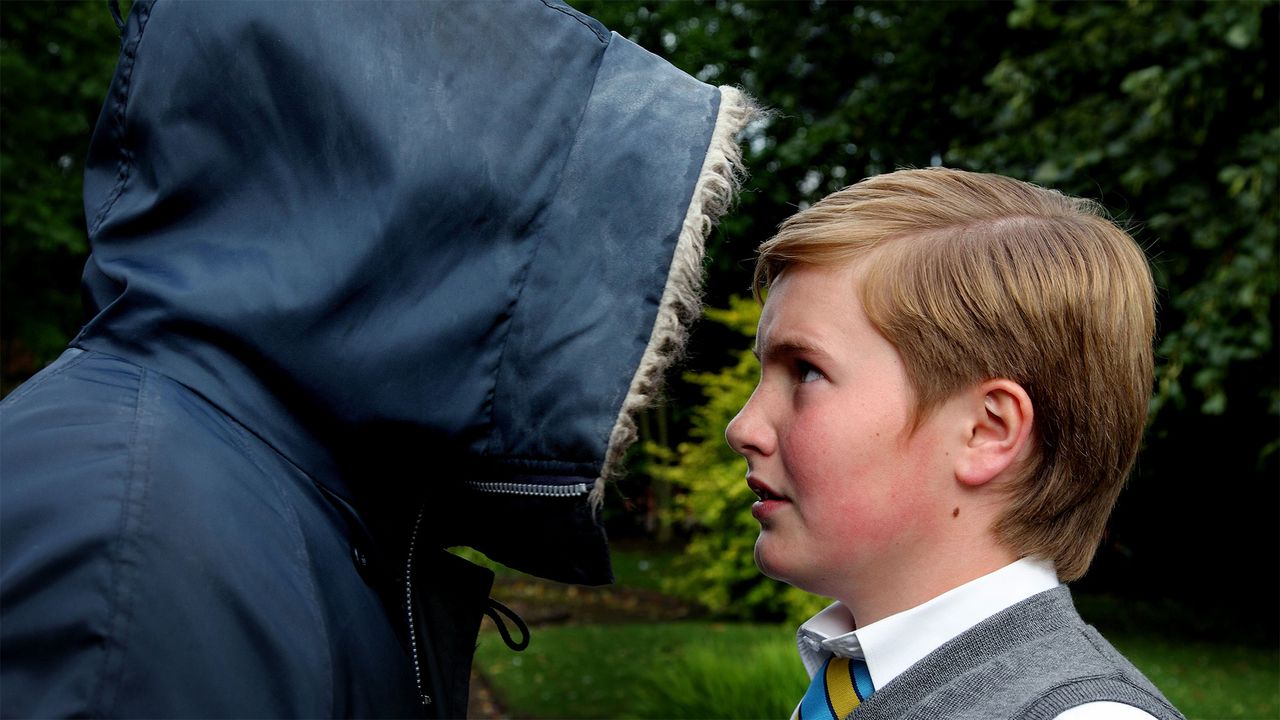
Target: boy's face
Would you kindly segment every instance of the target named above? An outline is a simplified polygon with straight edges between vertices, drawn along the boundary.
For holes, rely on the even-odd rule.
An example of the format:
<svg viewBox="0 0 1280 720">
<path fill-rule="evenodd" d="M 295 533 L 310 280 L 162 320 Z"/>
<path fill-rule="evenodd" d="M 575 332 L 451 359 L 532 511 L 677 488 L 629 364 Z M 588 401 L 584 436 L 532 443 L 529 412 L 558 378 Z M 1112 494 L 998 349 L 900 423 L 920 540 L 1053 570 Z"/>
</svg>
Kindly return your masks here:
<svg viewBox="0 0 1280 720">
<path fill-rule="evenodd" d="M 859 302 L 857 265 L 841 267 L 792 266 L 772 286 L 758 327 L 757 348 L 762 368 L 758 387 L 726 431 L 729 444 L 748 461 L 748 483 L 763 499 L 751 508 L 761 527 L 755 550 L 757 564 L 765 574 L 819 594 L 844 599 L 852 588 L 880 582 L 891 585 L 944 540 L 939 531 L 952 514 L 954 474 L 948 460 L 948 449 L 962 431 L 944 404 L 911 433 L 914 394 L 897 351 L 868 321 Z"/>
</svg>

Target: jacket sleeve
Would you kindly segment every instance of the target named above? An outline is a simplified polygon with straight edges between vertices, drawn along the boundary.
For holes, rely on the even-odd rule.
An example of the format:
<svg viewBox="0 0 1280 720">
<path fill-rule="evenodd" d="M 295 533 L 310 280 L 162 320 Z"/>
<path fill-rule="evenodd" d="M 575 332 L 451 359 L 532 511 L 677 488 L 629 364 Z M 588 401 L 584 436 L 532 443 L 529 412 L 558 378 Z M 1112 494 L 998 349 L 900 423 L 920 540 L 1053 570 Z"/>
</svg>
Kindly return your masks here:
<svg viewBox="0 0 1280 720">
<path fill-rule="evenodd" d="M 130 457 L 127 444 L 133 428 L 136 387 L 127 378 L 101 379 L 85 397 L 102 403 L 101 411 L 87 412 L 83 405 L 46 405 L 43 400 L 62 393 L 60 376 L 74 369 L 82 358 L 66 356 L 8 397 L 0 407 L 0 513 L 0 602 L 5 617 L 0 629 L 3 662 L 0 666 L 0 714 L 9 717 L 56 717 L 101 714 L 103 685 L 99 680 L 110 659 L 107 641 L 118 609 L 114 589 L 124 567 L 112 542 L 120 533 L 129 500 L 125 481 Z M 70 443 L 93 437 L 94 457 L 66 450 Z"/>
</svg>

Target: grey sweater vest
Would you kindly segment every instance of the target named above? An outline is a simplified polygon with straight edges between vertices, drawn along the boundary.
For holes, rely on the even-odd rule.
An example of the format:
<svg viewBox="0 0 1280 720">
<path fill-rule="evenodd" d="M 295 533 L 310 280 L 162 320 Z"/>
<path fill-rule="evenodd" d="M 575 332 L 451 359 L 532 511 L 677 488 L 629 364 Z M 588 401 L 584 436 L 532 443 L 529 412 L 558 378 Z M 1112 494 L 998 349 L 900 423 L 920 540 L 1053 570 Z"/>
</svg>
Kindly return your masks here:
<svg viewBox="0 0 1280 720">
<path fill-rule="evenodd" d="M 1017 603 L 950 640 L 879 689 L 848 716 L 848 720 L 998 718 L 1049 720 L 1069 708 L 1093 701 L 1114 701 L 1139 708 L 1162 720 L 1184 718 L 1158 689 L 1077 614 L 1067 587 L 1060 586 Z"/>
</svg>

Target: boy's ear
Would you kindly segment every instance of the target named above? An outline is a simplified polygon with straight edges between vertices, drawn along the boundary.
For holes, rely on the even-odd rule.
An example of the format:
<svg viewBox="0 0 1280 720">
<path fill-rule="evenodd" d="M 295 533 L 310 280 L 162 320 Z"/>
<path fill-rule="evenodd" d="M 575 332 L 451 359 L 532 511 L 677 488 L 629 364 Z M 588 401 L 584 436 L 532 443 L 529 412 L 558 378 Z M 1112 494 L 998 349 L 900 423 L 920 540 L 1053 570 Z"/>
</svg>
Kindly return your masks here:
<svg viewBox="0 0 1280 720">
<path fill-rule="evenodd" d="M 1034 410 L 1029 396 L 1019 383 L 1000 378 L 987 381 L 974 388 L 969 396 L 972 400 L 968 406 L 968 437 L 966 445 L 956 464 L 956 476 L 959 481 L 970 486 L 982 485 L 998 477 L 1029 453 L 1031 448 Z"/>
</svg>

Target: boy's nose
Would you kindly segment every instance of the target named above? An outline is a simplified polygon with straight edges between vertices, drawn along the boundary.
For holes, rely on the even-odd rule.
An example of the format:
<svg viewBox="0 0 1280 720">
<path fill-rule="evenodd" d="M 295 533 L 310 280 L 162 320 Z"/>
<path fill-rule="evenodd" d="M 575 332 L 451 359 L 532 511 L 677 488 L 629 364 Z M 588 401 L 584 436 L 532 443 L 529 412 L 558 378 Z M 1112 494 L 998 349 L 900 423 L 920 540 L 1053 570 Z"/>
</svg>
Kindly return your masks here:
<svg viewBox="0 0 1280 720">
<path fill-rule="evenodd" d="M 755 394 L 754 394 L 726 427 L 726 439 L 730 447 L 739 454 L 745 457 L 752 455 L 767 455 L 771 453 L 775 443 L 773 434 L 759 411 Z"/>
</svg>

